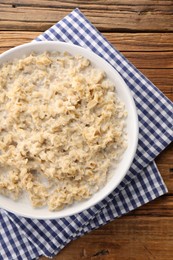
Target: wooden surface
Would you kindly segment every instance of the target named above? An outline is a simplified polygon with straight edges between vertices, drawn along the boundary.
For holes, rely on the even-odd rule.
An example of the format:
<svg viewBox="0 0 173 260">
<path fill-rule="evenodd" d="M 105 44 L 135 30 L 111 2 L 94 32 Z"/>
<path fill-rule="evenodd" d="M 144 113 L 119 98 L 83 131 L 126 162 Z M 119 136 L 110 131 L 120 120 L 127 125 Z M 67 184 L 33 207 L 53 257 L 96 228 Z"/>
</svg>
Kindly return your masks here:
<svg viewBox="0 0 173 260">
<path fill-rule="evenodd" d="M 62 18 L 77 6 L 90 20 L 107 38 L 116 47 L 147 76 L 148 76 L 167 97 L 173 100 L 173 1 L 135 0 L 134 1 L 128 0 L 67 1 L 35 0 L 0 0 L 0 53 L 14 46 L 30 41 L 46 29 Z M 125 216 L 110 223 L 71 243 L 55 257 L 52 259 L 65 260 L 91 259 L 96 260 L 119 260 L 123 259 L 132 260 L 160 259 L 167 260 L 173 260 L 173 145 L 169 145 L 167 149 L 160 154 L 156 160 L 158 167 L 165 182 L 169 190 L 168 194 L 136 210 Z M 45 260 L 45 257 L 41 257 L 40 260 Z"/>
</svg>

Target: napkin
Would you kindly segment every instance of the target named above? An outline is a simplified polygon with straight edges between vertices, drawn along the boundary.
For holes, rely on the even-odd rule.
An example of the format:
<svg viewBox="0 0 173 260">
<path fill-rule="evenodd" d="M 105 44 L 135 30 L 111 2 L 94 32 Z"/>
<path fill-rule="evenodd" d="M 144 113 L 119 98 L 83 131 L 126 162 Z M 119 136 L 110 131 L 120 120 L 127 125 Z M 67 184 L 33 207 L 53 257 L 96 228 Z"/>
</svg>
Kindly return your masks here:
<svg viewBox="0 0 173 260">
<path fill-rule="evenodd" d="M 0 259 L 36 259 L 42 255 L 51 257 L 55 255 L 71 241 L 99 227 L 160 196 L 166 193 L 167 189 L 161 177 L 154 160 L 157 155 L 173 140 L 173 103 L 167 98 L 136 68 L 116 49 L 106 40 L 103 36 L 87 19 L 78 9 L 76 9 L 41 35 L 34 40 L 39 41 L 58 41 L 69 42 L 91 50 L 111 64 L 123 78 L 130 89 L 136 104 L 139 121 L 139 140 L 136 154 L 133 162 L 126 176 L 117 188 L 106 198 L 96 205 L 78 214 L 64 218 L 52 220 L 39 220 L 20 217 L 4 210 L 0 208 Z"/>
</svg>

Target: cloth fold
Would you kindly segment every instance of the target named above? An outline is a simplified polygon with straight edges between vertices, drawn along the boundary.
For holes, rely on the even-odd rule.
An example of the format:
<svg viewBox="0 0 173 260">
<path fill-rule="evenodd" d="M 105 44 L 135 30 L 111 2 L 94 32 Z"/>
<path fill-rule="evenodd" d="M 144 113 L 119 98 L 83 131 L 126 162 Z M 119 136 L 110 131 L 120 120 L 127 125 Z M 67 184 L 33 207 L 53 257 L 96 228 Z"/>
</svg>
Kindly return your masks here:
<svg viewBox="0 0 173 260">
<path fill-rule="evenodd" d="M 173 103 L 167 98 L 139 71 L 117 50 L 113 47 L 91 23 L 86 18 L 78 9 L 76 9 L 41 35 L 36 38 L 37 41 L 48 40 L 70 42 L 88 48 L 109 62 L 121 75 L 130 89 L 135 101 L 138 112 L 139 122 L 139 141 L 137 151 L 133 162 L 126 176 L 117 188 L 107 197 L 101 202 L 87 210 L 73 216 L 54 220 L 35 220 L 20 217 L 1 209 L 0 212 L 0 249 L 1 259 L 35 259 L 42 255 L 50 257 L 55 255 L 67 244 L 71 241 L 112 220 L 166 193 L 167 189 L 161 177 L 154 160 L 157 155 L 173 140 Z"/>
</svg>

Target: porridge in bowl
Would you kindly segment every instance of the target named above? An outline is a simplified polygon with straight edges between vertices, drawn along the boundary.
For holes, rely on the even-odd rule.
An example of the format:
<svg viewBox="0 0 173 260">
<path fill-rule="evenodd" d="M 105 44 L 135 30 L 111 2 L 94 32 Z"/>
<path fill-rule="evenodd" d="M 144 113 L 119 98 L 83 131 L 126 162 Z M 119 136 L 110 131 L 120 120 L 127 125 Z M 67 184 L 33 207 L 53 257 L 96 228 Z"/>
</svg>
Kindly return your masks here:
<svg viewBox="0 0 173 260">
<path fill-rule="evenodd" d="M 59 210 L 75 202 L 89 198 L 105 185 L 111 165 L 119 162 L 127 144 L 125 129 L 125 124 L 127 112 L 124 105 L 117 95 L 114 84 L 107 78 L 106 74 L 93 66 L 89 60 L 80 55 L 74 56 L 67 53 L 45 52 L 40 54 L 32 53 L 28 56 L 3 64 L 0 68 L 0 116 L 1 120 L 0 131 L 0 193 L 17 201 L 24 193 L 28 194 L 33 207 L 41 207 L 47 205 L 50 211 Z"/>
</svg>

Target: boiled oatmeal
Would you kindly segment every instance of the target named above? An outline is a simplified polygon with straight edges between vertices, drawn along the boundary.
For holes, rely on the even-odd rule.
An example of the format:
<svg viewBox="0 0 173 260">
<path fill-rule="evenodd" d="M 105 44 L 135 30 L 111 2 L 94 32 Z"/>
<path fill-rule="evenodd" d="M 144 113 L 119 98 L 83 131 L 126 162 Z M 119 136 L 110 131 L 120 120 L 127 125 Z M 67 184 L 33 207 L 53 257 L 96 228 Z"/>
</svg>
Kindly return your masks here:
<svg viewBox="0 0 173 260">
<path fill-rule="evenodd" d="M 111 164 L 118 162 L 126 146 L 125 133 L 125 121 L 126 113 L 124 105 L 117 96 L 114 85 L 109 81 L 104 73 L 93 66 L 88 59 L 81 56 L 73 56 L 67 53 L 45 52 L 40 54 L 32 53 L 26 57 L 1 65 L 0 70 L 0 116 L 1 120 L 0 131 L 0 193 L 13 199 L 18 200 L 27 192 L 33 207 L 48 206 L 50 211 L 58 210 L 72 203 L 86 199 L 105 185 Z"/>
</svg>

